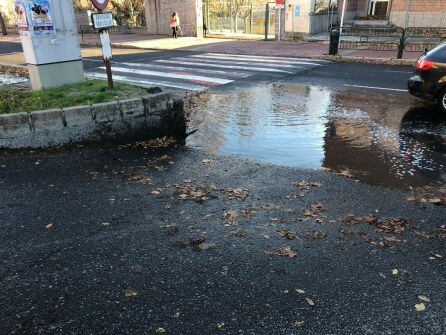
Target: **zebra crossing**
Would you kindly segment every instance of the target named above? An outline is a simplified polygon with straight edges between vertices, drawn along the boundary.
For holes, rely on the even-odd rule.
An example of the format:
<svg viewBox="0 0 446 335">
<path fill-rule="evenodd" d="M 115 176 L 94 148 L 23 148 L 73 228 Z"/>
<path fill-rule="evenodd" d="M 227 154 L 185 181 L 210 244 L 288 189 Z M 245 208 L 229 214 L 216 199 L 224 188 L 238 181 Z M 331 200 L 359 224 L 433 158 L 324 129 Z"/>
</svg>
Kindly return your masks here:
<svg viewBox="0 0 446 335">
<path fill-rule="evenodd" d="M 235 54 L 204 53 L 200 54 L 176 57 L 165 59 L 155 59 L 147 63 L 129 62 L 112 62 L 113 78 L 118 81 L 146 85 L 154 85 L 166 88 L 193 91 L 203 91 L 210 88 L 228 84 L 248 78 L 257 74 L 284 75 L 295 74 L 305 70 L 326 65 L 328 61 L 300 58 L 263 56 Z M 107 77 L 105 67 L 99 66 L 85 73 L 88 77 L 104 79 Z"/>
</svg>

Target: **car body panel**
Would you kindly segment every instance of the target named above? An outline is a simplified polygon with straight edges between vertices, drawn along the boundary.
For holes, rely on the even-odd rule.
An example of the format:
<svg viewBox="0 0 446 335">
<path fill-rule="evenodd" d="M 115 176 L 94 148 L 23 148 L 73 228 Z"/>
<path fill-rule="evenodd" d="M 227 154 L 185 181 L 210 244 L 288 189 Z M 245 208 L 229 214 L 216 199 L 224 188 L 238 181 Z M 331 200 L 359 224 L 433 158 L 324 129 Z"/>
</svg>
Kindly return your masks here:
<svg viewBox="0 0 446 335">
<path fill-rule="evenodd" d="M 443 43 L 438 46 L 426 54 L 420 57 L 417 63 L 418 64 L 422 61 L 435 62 L 434 66 L 425 70 L 418 68 L 415 69 L 413 76 L 410 77 L 408 81 L 408 90 L 413 95 L 424 99 L 432 101 L 436 100 L 439 96 L 446 88 L 446 43 Z"/>
</svg>

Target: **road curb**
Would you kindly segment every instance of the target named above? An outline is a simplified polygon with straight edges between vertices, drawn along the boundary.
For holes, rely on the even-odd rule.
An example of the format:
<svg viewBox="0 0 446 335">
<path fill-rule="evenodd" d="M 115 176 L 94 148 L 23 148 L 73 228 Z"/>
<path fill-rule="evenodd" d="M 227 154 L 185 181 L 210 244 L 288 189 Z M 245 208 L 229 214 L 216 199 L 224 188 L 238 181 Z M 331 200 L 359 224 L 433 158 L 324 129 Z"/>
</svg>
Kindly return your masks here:
<svg viewBox="0 0 446 335">
<path fill-rule="evenodd" d="M 138 98 L 107 102 L 89 105 L 29 112 L 30 113 L 0 114 L 0 149 L 47 148 L 73 144 L 99 142 L 123 142 L 131 140 L 141 140 L 164 136 L 171 136 L 179 138 L 184 138 L 186 130 L 185 114 L 182 100 L 170 93 L 157 93 Z"/>
<path fill-rule="evenodd" d="M 416 60 L 412 59 L 380 58 L 365 57 L 351 56 L 338 56 L 323 55 L 319 56 L 312 57 L 310 58 L 316 59 L 333 61 L 334 62 L 352 62 L 368 64 L 396 65 L 399 66 L 413 66 L 416 64 Z"/>
</svg>

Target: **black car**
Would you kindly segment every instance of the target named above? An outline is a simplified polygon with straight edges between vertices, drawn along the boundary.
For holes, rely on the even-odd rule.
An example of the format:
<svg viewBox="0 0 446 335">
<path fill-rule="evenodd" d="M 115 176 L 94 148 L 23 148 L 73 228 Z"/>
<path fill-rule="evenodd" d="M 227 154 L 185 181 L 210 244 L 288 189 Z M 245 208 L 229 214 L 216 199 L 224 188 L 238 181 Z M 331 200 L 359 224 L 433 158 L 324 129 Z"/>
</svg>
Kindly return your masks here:
<svg viewBox="0 0 446 335">
<path fill-rule="evenodd" d="M 444 112 L 446 112 L 446 43 L 442 43 L 419 58 L 414 75 L 408 80 L 408 86 L 409 92 L 415 96 L 432 101 L 437 101 L 439 108 Z"/>
</svg>

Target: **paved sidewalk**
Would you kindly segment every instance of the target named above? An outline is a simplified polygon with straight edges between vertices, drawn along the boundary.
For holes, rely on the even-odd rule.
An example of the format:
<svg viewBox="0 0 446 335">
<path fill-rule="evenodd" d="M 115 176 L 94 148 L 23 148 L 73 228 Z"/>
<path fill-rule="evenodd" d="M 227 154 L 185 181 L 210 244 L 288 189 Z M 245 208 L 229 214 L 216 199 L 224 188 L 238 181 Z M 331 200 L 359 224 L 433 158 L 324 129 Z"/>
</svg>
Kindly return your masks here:
<svg viewBox="0 0 446 335">
<path fill-rule="evenodd" d="M 134 35 L 112 35 L 111 39 L 114 47 L 131 47 L 147 49 L 177 50 L 207 52 L 260 55 L 294 57 L 317 57 L 323 55 L 328 54 L 328 45 L 324 44 L 299 41 L 286 41 L 242 40 L 211 38 L 206 38 L 200 39 L 191 37 L 187 37 L 176 39 L 164 36 Z M 340 50 L 341 56 L 351 56 L 377 58 L 396 58 L 396 51 L 353 50 Z M 83 44 L 96 45 L 100 42 L 94 35 L 84 37 Z M 405 59 L 417 59 L 421 52 L 407 52 L 403 55 Z"/>
<path fill-rule="evenodd" d="M 164 35 L 112 34 L 111 39 L 112 45 L 116 48 L 133 48 L 149 50 L 170 50 L 198 52 L 208 52 L 241 54 L 294 57 L 317 57 L 328 54 L 328 45 L 324 44 L 299 41 L 289 41 L 239 40 L 231 39 L 183 37 L 176 39 Z M 340 50 L 340 55 L 345 56 L 360 57 L 392 59 L 396 58 L 396 51 L 353 50 Z M 84 34 L 83 40 L 79 34 L 80 43 L 84 46 L 99 46 L 100 42 L 97 34 Z M 0 41 L 19 42 L 20 38 L 17 35 L 1 36 Z M 404 59 L 416 59 L 420 56 L 421 52 L 405 52 Z"/>
</svg>

